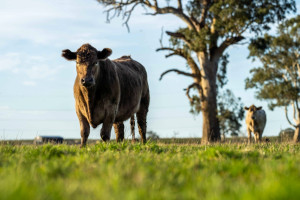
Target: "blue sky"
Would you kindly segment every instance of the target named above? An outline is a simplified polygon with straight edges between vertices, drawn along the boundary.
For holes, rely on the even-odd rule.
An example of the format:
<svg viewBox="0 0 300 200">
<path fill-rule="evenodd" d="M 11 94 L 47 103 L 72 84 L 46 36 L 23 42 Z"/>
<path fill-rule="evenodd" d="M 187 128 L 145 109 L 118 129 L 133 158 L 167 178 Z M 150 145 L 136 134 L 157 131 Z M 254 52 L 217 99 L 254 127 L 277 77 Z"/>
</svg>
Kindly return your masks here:
<svg viewBox="0 0 300 200">
<path fill-rule="evenodd" d="M 158 80 L 161 73 L 170 68 L 187 69 L 183 59 L 172 57 L 165 60 L 164 53 L 155 51 L 160 45 L 159 41 L 162 26 L 166 30 L 174 30 L 179 26 L 183 24 L 173 16 L 158 16 L 154 17 L 141 14 L 142 8 L 134 13 L 129 23 L 132 32 L 128 33 L 126 27 L 122 25 L 121 19 L 114 19 L 108 25 L 103 7 L 93 0 L 26 0 L 2 0 L 0 10 L 0 129 L 0 139 L 31 139 L 38 135 L 60 135 L 66 138 L 80 138 L 79 125 L 74 107 L 73 84 L 76 76 L 75 63 L 67 61 L 61 57 L 61 50 L 66 48 L 76 51 L 82 44 L 89 43 L 99 49 L 106 47 L 113 49 L 112 59 L 125 55 L 130 55 L 145 66 L 148 72 L 151 95 L 150 111 L 148 117 L 148 129 L 156 132 L 162 137 L 201 137 L 202 123 L 201 114 L 195 117 L 189 113 L 190 107 L 183 89 L 193 82 L 190 79 L 173 74 L 166 75 L 162 81 Z M 255 99 L 253 90 L 244 90 L 245 85 L 244 81 L 252 67 L 259 66 L 259 63 L 253 63 L 247 59 L 248 53 L 246 45 L 236 45 L 227 50 L 231 58 L 228 67 L 228 77 L 229 81 L 226 87 L 232 89 L 235 95 L 241 97 L 244 104 L 248 105 L 252 104 L 261 105 L 265 108 L 268 120 L 264 135 L 277 135 L 280 129 L 289 127 L 282 109 L 268 110 L 266 102 L 261 102 Z M 99 139 L 100 126 L 91 131 L 90 138 Z M 129 123 L 125 122 L 126 137 L 129 137 L 130 131 Z M 164 43 L 167 44 L 167 37 L 164 35 Z M 241 131 L 246 132 L 245 125 Z M 297 1 L 299 11 L 300 0 Z"/>
</svg>

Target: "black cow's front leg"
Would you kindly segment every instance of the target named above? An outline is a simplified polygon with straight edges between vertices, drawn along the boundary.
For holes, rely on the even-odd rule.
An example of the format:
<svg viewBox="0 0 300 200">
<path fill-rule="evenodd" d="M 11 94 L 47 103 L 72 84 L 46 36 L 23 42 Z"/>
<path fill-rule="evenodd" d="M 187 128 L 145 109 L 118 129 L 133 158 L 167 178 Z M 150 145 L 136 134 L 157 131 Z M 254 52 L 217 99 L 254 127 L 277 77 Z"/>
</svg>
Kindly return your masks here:
<svg viewBox="0 0 300 200">
<path fill-rule="evenodd" d="M 111 131 L 115 117 L 115 115 L 109 115 L 111 116 L 107 116 L 104 121 L 103 124 L 100 134 L 101 137 L 104 142 L 105 140 L 105 142 L 110 140 L 111 132 Z"/>
<path fill-rule="evenodd" d="M 81 141 L 81 147 L 84 147 L 86 144 L 88 137 L 90 133 L 90 128 L 89 124 L 87 120 L 80 112 L 81 111 L 76 111 L 79 121 L 80 125 Z"/>
</svg>

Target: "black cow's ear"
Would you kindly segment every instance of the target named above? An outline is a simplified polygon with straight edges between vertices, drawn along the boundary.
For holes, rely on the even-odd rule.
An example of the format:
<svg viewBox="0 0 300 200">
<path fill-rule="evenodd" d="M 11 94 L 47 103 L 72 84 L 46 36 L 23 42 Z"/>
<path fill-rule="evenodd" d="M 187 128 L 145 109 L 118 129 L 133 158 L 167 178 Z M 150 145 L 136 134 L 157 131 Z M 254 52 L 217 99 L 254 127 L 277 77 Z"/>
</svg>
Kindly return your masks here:
<svg viewBox="0 0 300 200">
<path fill-rule="evenodd" d="M 244 109 L 246 110 L 250 110 L 248 109 L 250 108 L 245 106 Z"/>
<path fill-rule="evenodd" d="M 112 54 L 112 50 L 109 48 L 105 48 L 101 51 L 98 51 L 97 54 L 97 58 L 100 59 L 105 59 L 111 55 Z"/>
<path fill-rule="evenodd" d="M 261 110 L 262 109 L 261 105 L 260 107 L 257 107 L 257 110 Z"/>
<path fill-rule="evenodd" d="M 62 57 L 64 57 L 66 59 L 71 61 L 76 59 L 77 55 L 76 52 L 73 52 L 68 49 L 64 49 L 66 50 L 62 50 Z"/>
</svg>

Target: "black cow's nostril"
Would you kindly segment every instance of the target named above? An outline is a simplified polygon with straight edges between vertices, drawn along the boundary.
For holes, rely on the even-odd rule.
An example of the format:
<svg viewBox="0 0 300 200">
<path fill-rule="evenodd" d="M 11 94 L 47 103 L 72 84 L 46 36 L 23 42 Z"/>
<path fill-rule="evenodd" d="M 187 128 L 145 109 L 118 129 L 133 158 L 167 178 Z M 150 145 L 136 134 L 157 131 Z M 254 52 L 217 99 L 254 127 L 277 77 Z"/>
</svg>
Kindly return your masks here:
<svg viewBox="0 0 300 200">
<path fill-rule="evenodd" d="M 87 77 L 83 78 L 80 80 L 82 85 L 86 87 L 88 87 L 92 85 L 93 85 L 94 79 L 91 77 Z"/>
<path fill-rule="evenodd" d="M 92 78 L 91 77 L 87 77 L 89 78 L 86 78 L 85 82 L 88 83 L 92 82 Z"/>
</svg>

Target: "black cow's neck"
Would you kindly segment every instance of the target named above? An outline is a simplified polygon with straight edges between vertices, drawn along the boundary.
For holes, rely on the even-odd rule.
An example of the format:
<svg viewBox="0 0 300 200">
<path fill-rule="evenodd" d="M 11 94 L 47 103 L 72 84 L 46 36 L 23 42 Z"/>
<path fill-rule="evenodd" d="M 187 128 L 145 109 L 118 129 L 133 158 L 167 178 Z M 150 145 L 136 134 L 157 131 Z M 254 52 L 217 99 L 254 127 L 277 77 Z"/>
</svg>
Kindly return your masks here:
<svg viewBox="0 0 300 200">
<path fill-rule="evenodd" d="M 112 78 L 111 71 L 109 64 L 109 59 L 105 59 L 107 60 L 103 60 L 99 61 L 99 68 L 98 75 L 96 79 L 97 94 L 96 92 L 95 94 L 99 99 L 101 95 L 101 93 L 106 94 L 110 93 L 110 79 Z"/>
<path fill-rule="evenodd" d="M 94 113 L 95 107 L 95 100 L 100 98 L 98 98 L 99 94 L 100 96 L 103 89 L 101 88 L 106 85 L 102 82 L 104 82 L 107 75 L 106 70 L 106 65 L 105 61 L 99 61 L 99 68 L 98 73 L 95 77 L 95 85 L 89 88 L 83 87 L 82 85 L 80 86 L 82 91 L 83 96 L 86 103 L 87 109 L 86 111 L 88 116 L 91 122 Z"/>
<path fill-rule="evenodd" d="M 88 88 L 81 86 L 80 85 L 82 92 L 82 93 L 84 97 L 85 103 L 86 101 L 86 106 L 87 110 L 86 111 L 88 116 L 91 121 L 92 119 L 94 107 L 94 102 L 95 90 L 96 92 L 95 86 Z"/>
</svg>

